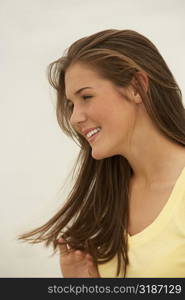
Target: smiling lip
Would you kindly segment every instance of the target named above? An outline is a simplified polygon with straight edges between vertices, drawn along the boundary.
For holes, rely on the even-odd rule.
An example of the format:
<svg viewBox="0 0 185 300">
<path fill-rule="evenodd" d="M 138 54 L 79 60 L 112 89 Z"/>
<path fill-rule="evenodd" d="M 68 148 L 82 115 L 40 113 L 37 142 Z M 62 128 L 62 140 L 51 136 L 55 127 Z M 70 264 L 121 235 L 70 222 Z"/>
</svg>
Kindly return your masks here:
<svg viewBox="0 0 185 300">
<path fill-rule="evenodd" d="M 82 131 L 82 132 L 86 138 L 87 133 L 91 132 L 90 131 L 95 129 L 99 127 L 93 127 L 95 128 L 90 128 L 86 130 Z"/>
<path fill-rule="evenodd" d="M 98 131 L 98 132 L 94 134 L 94 135 L 89 138 L 87 138 L 89 142 L 95 141 L 94 140 L 99 133 L 101 131 Z"/>
</svg>

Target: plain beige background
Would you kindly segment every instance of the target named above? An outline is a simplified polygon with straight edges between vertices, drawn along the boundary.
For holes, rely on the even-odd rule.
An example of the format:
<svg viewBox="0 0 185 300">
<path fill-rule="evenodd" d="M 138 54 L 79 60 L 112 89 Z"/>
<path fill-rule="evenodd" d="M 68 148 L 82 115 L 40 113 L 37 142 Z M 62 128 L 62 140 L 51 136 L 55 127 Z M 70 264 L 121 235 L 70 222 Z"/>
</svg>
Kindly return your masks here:
<svg viewBox="0 0 185 300">
<path fill-rule="evenodd" d="M 32 0 L 0 0 L 0 78 L 1 82 L 0 117 L 0 222 L 0 277 L 62 277 L 59 267 L 59 256 L 50 257 L 53 248 L 44 248 L 43 244 L 31 245 L 16 241 L 16 236 L 20 233 L 34 228 L 46 222 L 61 206 L 70 188 L 70 183 L 61 192 L 60 189 L 64 183 L 68 174 L 74 163 L 79 150 L 78 146 L 61 132 L 55 117 L 55 95 L 47 80 L 46 69 L 48 64 L 63 55 L 64 51 L 73 41 L 101 30 L 113 28 L 122 29 L 133 29 L 145 35 L 154 42 L 165 59 L 181 88 L 183 95 L 185 91 L 184 73 L 185 65 L 184 55 L 185 51 L 185 1 L 181 0 L 114 0 L 96 0 L 92 1 L 82 0 Z"/>
</svg>

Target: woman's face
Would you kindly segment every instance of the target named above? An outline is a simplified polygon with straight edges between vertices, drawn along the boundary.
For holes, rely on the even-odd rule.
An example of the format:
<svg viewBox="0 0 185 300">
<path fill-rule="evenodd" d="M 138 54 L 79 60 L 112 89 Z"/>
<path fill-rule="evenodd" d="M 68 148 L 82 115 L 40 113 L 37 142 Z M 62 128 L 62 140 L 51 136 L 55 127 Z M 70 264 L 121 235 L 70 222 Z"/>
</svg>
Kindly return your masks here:
<svg viewBox="0 0 185 300">
<path fill-rule="evenodd" d="M 92 69 L 80 63 L 76 63 L 68 68 L 65 75 L 65 90 L 66 98 L 70 100 L 72 107 L 72 112 L 70 120 L 71 124 L 79 134 L 84 135 L 92 148 L 92 157 L 98 160 L 116 155 L 120 155 L 124 153 L 124 147 L 126 151 L 132 132 L 135 119 L 135 105 L 133 101 L 129 101 L 119 92 L 124 92 L 127 90 L 121 87 L 117 87 L 110 81 L 102 78 Z M 96 128 L 98 127 L 102 128 L 90 141 L 82 131 L 92 128 Z M 85 88 L 80 93 L 75 94 L 79 89 Z"/>
</svg>

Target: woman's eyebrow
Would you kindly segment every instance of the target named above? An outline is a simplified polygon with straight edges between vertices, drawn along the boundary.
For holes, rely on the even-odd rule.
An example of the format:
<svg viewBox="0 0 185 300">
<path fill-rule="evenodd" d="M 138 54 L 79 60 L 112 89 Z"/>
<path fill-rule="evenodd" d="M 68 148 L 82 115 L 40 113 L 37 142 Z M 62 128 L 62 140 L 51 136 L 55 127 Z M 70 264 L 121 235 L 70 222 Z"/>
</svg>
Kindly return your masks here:
<svg viewBox="0 0 185 300">
<path fill-rule="evenodd" d="M 89 88 L 92 89 L 92 87 L 84 87 L 82 88 L 81 88 L 74 93 L 75 95 L 79 94 L 82 90 Z M 70 99 L 66 97 L 67 100 L 72 101 Z"/>
<path fill-rule="evenodd" d="M 75 95 L 78 94 L 83 90 L 88 88 L 92 88 L 90 87 L 84 87 L 82 88 L 81 88 L 75 92 Z"/>
</svg>

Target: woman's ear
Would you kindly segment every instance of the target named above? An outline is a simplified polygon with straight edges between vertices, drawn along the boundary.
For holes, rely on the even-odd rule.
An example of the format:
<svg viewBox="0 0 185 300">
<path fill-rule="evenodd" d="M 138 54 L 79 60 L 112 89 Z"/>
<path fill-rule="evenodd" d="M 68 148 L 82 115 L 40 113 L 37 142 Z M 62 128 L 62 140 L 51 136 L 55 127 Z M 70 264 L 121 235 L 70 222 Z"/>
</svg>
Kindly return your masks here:
<svg viewBox="0 0 185 300">
<path fill-rule="evenodd" d="M 132 79 L 132 83 L 135 87 L 137 90 L 138 86 L 138 81 L 141 84 L 146 94 L 148 90 L 148 86 L 149 82 L 148 77 L 146 73 L 142 71 L 139 71 L 134 74 L 134 78 Z"/>
<path fill-rule="evenodd" d="M 131 82 L 132 90 L 132 94 L 133 92 L 132 96 L 135 102 L 138 103 L 142 103 L 142 99 L 138 90 L 140 89 L 139 84 L 140 83 L 142 86 L 145 92 L 146 93 L 148 89 L 148 76 L 143 72 L 139 71 L 135 73 L 134 77 Z M 139 80 L 139 83 L 138 82 Z"/>
</svg>

